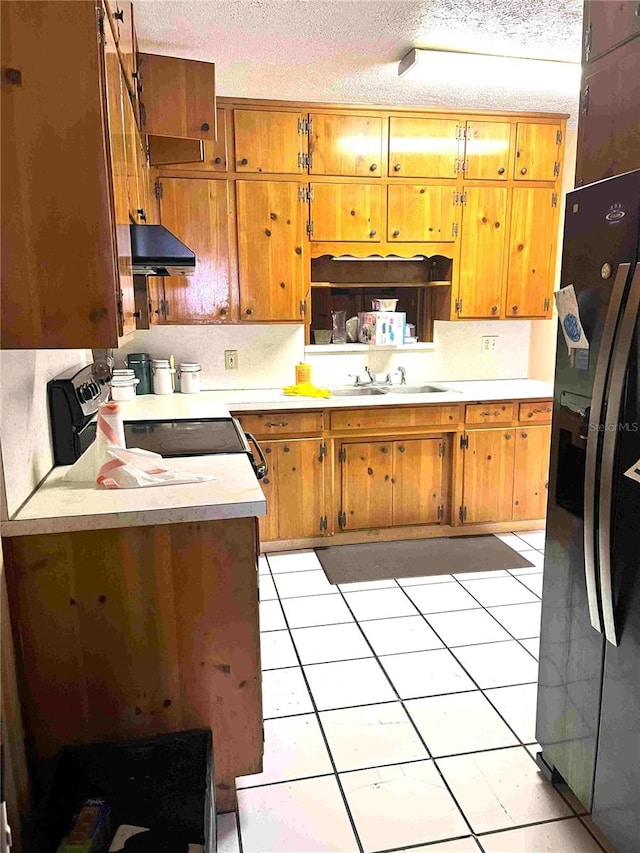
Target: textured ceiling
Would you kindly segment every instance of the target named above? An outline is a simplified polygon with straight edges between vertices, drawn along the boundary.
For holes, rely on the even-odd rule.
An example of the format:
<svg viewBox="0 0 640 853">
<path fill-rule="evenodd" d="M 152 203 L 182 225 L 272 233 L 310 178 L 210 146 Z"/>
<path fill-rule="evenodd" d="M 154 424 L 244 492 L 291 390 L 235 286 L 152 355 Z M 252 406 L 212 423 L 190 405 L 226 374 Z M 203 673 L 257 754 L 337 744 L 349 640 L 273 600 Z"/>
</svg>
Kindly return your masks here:
<svg viewBox="0 0 640 853">
<path fill-rule="evenodd" d="M 532 74 L 526 84 L 515 85 L 510 75 L 492 85 L 480 84 L 471 73 L 462 80 L 419 80 L 411 74 L 399 80 L 396 63 L 412 47 L 580 62 L 582 0 L 361 0 L 136 0 L 136 23 L 141 50 L 216 62 L 217 94 L 227 96 L 497 109 L 567 112 L 575 122 L 579 83 L 562 88 L 556 79 L 531 85 Z"/>
</svg>

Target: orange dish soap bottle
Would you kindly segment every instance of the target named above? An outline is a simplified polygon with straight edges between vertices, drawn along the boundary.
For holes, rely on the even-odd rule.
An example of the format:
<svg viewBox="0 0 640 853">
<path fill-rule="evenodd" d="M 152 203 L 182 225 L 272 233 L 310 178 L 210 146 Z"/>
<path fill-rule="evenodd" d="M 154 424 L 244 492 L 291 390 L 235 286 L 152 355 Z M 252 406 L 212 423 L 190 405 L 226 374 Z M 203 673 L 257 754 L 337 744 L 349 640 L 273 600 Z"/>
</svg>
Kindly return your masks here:
<svg viewBox="0 0 640 853">
<path fill-rule="evenodd" d="M 301 362 L 295 366 L 295 380 L 296 384 L 311 383 L 311 367 L 309 364 Z"/>
</svg>

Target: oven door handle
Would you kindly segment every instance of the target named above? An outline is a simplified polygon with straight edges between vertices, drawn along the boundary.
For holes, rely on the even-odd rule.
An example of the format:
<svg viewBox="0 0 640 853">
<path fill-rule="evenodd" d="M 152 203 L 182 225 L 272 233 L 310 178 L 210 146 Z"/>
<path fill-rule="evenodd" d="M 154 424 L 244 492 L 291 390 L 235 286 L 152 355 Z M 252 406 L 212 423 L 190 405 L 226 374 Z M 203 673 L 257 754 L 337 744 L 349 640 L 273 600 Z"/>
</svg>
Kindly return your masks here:
<svg viewBox="0 0 640 853">
<path fill-rule="evenodd" d="M 259 463 L 254 462 L 254 469 L 258 480 L 262 479 L 268 475 L 268 466 L 263 452 L 253 434 L 245 432 L 246 437 L 254 447 L 259 457 L 260 461 Z"/>
</svg>

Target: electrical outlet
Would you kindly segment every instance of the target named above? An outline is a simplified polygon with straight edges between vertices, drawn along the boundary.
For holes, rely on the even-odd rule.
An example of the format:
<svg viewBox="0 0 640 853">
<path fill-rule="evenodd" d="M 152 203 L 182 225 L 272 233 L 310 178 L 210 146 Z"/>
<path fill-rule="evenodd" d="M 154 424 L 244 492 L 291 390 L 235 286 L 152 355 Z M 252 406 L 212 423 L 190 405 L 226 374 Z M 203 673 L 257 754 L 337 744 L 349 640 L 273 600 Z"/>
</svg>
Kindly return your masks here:
<svg viewBox="0 0 640 853">
<path fill-rule="evenodd" d="M 238 370 L 238 355 L 237 350 L 224 350 L 225 364 L 225 370 Z"/>
<path fill-rule="evenodd" d="M 495 353 L 497 350 L 497 346 L 498 336 L 482 336 L 482 353 Z"/>
</svg>

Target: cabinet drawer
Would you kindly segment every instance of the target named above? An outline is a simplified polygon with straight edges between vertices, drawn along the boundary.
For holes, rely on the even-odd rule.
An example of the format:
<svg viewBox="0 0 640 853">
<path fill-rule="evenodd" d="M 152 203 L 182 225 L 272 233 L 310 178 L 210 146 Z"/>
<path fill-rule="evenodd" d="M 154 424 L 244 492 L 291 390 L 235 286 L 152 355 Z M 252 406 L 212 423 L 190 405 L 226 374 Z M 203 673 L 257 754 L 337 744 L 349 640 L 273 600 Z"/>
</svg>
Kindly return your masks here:
<svg viewBox="0 0 640 853">
<path fill-rule="evenodd" d="M 520 422 L 550 422 L 552 415 L 552 400 L 542 400 L 533 402 L 519 404 L 519 413 L 518 418 Z"/>
<path fill-rule="evenodd" d="M 513 420 L 514 414 L 514 406 L 512 402 L 506 403 L 491 403 L 467 405 L 465 413 L 465 424 L 482 424 L 509 423 Z"/>
<path fill-rule="evenodd" d="M 270 412 L 258 414 L 238 414 L 234 415 L 240 422 L 244 430 L 259 435 L 286 435 L 319 432 L 323 427 L 323 412 Z"/>
<path fill-rule="evenodd" d="M 331 430 L 348 430 L 373 429 L 391 427 L 396 428 L 426 426 L 453 425 L 457 424 L 460 418 L 460 411 L 458 406 L 427 406 L 423 407 L 390 408 L 384 407 L 355 410 L 343 410 L 331 412 Z"/>
</svg>

